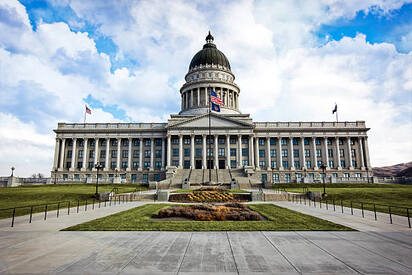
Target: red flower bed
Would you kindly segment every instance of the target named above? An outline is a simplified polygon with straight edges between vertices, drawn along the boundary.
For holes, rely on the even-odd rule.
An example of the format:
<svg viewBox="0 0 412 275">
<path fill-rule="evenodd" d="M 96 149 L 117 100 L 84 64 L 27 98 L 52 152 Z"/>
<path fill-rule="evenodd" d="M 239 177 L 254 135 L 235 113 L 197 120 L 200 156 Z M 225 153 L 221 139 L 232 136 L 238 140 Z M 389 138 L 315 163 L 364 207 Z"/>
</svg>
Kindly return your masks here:
<svg viewBox="0 0 412 275">
<path fill-rule="evenodd" d="M 195 191 L 191 193 L 170 194 L 169 201 L 174 202 L 184 202 L 188 203 L 193 202 L 244 202 L 250 200 L 250 194 L 245 193 L 243 194 L 237 194 L 229 193 L 214 191 Z"/>
<path fill-rule="evenodd" d="M 246 205 L 237 203 L 228 203 L 230 204 L 218 205 L 207 204 L 195 205 L 179 206 L 175 206 L 160 210 L 158 214 L 153 216 L 153 218 L 183 218 L 195 220 L 200 221 L 224 221 L 228 220 L 239 221 L 260 221 L 266 219 L 258 213 L 249 209 Z"/>
</svg>

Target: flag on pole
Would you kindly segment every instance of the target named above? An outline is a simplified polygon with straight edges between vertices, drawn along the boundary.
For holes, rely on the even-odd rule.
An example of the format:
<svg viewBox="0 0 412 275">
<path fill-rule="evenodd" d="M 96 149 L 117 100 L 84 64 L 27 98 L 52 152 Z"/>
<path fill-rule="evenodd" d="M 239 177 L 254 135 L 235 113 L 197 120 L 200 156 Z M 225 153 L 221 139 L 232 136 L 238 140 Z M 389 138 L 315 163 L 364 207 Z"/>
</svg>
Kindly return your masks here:
<svg viewBox="0 0 412 275">
<path fill-rule="evenodd" d="M 211 110 L 218 112 L 220 112 L 220 106 L 224 106 L 224 105 L 223 101 L 219 98 L 213 89 L 210 89 L 210 96 L 211 106 Z"/>
<path fill-rule="evenodd" d="M 86 108 L 85 111 L 87 114 L 91 114 L 91 109 L 88 108 L 86 104 L 85 107 Z"/>
<path fill-rule="evenodd" d="M 337 113 L 337 105 L 335 102 L 335 106 L 333 110 L 332 109 L 332 113 L 333 115 L 336 111 Z"/>
</svg>

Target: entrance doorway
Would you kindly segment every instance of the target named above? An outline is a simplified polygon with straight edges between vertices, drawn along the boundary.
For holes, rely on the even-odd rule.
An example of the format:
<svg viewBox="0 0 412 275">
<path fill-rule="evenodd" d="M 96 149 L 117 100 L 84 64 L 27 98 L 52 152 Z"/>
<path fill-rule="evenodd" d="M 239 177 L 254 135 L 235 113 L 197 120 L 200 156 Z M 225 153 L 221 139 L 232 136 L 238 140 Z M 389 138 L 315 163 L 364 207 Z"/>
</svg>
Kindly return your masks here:
<svg viewBox="0 0 412 275">
<path fill-rule="evenodd" d="M 195 163 L 195 169 L 202 169 L 202 161 L 200 160 L 196 160 Z"/>
<path fill-rule="evenodd" d="M 219 164 L 218 162 L 219 166 L 218 164 L 219 168 L 220 169 L 225 169 L 225 160 L 219 160 Z"/>
</svg>

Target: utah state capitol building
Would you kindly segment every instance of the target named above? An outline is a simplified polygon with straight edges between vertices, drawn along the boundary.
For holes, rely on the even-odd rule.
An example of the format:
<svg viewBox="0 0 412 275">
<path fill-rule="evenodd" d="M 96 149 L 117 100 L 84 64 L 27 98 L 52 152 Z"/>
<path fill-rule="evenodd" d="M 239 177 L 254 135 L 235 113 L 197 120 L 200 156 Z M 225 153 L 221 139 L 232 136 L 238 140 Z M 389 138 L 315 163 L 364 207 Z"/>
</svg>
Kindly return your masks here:
<svg viewBox="0 0 412 275">
<path fill-rule="evenodd" d="M 364 121 L 340 122 L 254 122 L 251 116 L 240 111 L 239 104 L 240 89 L 236 83 L 228 58 L 215 46 L 213 37 L 209 32 L 204 46 L 191 60 L 184 84 L 180 89 L 181 99 L 181 111 L 177 114 L 172 114 L 166 123 L 59 123 L 56 130 L 56 140 L 52 178 L 56 177 L 59 182 L 92 182 L 96 180 L 97 173 L 94 167 L 98 162 L 104 167 L 99 173 L 99 182 L 159 182 L 166 185 L 179 187 L 186 178 L 191 184 L 207 182 L 228 183 L 234 179 L 241 184 L 291 182 L 318 182 L 324 174 L 320 168 L 324 163 L 326 178 L 331 182 L 364 181 L 372 175 L 368 146 L 367 128 Z M 211 133 L 209 137 L 209 88 L 213 89 L 223 102 L 220 113 L 211 112 Z M 210 180 L 208 168 L 212 169 Z"/>
</svg>

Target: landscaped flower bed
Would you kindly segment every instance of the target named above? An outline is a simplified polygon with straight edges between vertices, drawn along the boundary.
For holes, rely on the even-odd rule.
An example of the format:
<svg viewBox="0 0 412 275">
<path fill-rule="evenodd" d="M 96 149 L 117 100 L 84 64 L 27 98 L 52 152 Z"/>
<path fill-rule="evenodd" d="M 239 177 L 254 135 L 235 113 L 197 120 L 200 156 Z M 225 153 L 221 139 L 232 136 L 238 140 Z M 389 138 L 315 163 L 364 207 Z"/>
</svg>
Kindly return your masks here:
<svg viewBox="0 0 412 275">
<path fill-rule="evenodd" d="M 231 193 L 226 192 L 216 189 L 205 188 L 203 189 L 195 190 L 190 193 L 183 193 L 171 194 L 168 201 L 177 202 L 233 202 L 241 202 L 250 200 L 250 194 L 246 193 L 241 194 Z M 210 189 L 214 191 L 205 191 Z"/>
<path fill-rule="evenodd" d="M 194 220 L 201 221 L 224 221 L 228 220 L 237 221 L 257 221 L 266 220 L 263 216 L 256 212 L 248 208 L 246 205 L 237 203 L 229 203 L 231 204 L 217 205 L 205 204 L 197 205 L 175 206 L 160 210 L 157 215 L 154 215 L 153 218 L 161 219 L 176 218 L 181 218 Z"/>
</svg>

